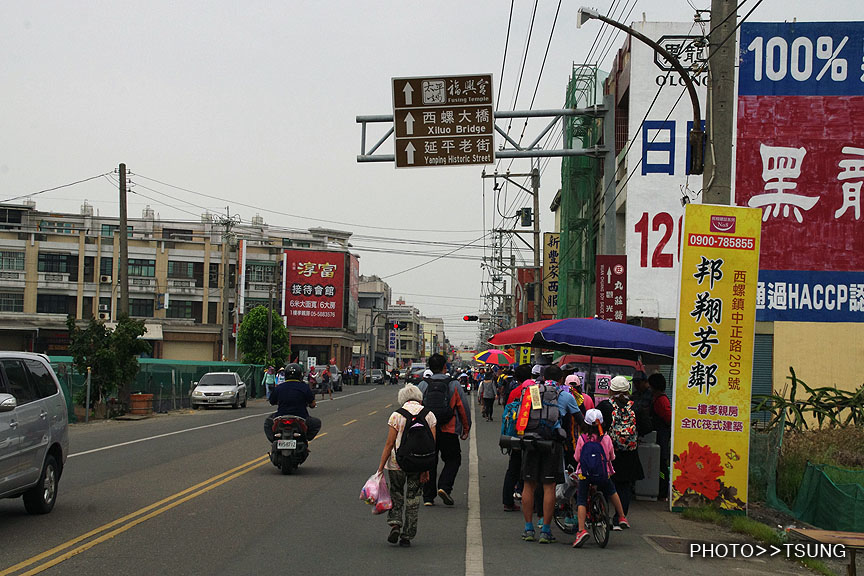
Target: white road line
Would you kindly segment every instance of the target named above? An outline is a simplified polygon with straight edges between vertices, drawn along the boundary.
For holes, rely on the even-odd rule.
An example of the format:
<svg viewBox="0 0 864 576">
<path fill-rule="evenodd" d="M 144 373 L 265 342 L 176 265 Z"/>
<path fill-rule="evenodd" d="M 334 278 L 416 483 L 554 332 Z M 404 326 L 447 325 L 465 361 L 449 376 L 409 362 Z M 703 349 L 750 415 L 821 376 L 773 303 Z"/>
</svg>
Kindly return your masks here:
<svg viewBox="0 0 864 576">
<path fill-rule="evenodd" d="M 252 418 L 259 418 L 266 413 L 258 413 L 222 422 L 194 427 L 177 431 L 152 436 L 98 448 L 86 451 L 70 454 L 68 458 L 76 457 L 143 442 L 171 436 L 194 431 L 241 421 Z M 334 398 L 336 400 L 370 392 L 376 390 L 374 389 L 357 392 Z M 322 400 L 323 403 L 330 400 Z"/>
<path fill-rule="evenodd" d="M 470 430 L 469 474 L 468 487 L 468 513 L 466 531 L 466 543 L 465 572 L 466 576 L 484 576 L 482 526 L 481 521 L 479 487 L 479 462 L 477 448 L 477 430 Z M 471 408 L 471 417 L 473 426 L 477 425 L 475 406 L 474 401 L 469 401 Z"/>
</svg>

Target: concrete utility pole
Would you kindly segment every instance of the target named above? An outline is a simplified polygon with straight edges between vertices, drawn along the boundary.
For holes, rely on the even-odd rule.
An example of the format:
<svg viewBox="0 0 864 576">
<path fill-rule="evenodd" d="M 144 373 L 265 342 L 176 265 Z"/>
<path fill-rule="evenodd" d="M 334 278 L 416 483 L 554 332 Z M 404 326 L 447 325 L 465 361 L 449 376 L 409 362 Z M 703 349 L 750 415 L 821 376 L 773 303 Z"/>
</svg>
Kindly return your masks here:
<svg viewBox="0 0 864 576">
<path fill-rule="evenodd" d="M 120 291 L 118 305 L 118 312 L 117 316 L 124 315 L 129 316 L 129 298 L 128 261 L 128 235 L 127 212 L 127 184 L 126 167 L 125 163 L 121 163 L 118 168 L 119 176 L 119 230 L 118 234 L 119 240 L 118 285 Z"/>
<path fill-rule="evenodd" d="M 272 362 L 272 336 L 273 316 L 272 312 L 273 308 L 274 288 L 271 284 L 269 288 L 268 320 L 267 345 L 267 359 L 268 363 Z"/>
<path fill-rule="evenodd" d="M 534 220 L 533 225 L 534 249 L 535 290 L 534 297 L 535 306 L 534 313 L 534 321 L 540 321 L 543 301 L 542 288 L 543 277 L 542 279 L 540 228 L 539 216 L 540 212 L 539 192 L 540 180 L 539 170 L 536 167 L 532 169 L 531 176 L 533 195 Z M 539 356 L 539 349 L 537 353 Z"/>
<path fill-rule="evenodd" d="M 733 111 L 736 94 L 734 81 L 737 50 L 737 40 L 735 35 L 737 0 L 712 0 L 711 7 L 709 42 L 709 80 L 707 110 L 708 120 L 707 125 L 709 142 L 705 156 L 705 170 L 703 176 L 703 202 L 711 204 L 726 205 L 731 204 L 733 131 L 734 125 Z"/>
<path fill-rule="evenodd" d="M 230 215 L 230 207 L 226 207 L 226 217 L 220 219 L 220 224 L 225 227 L 222 239 L 222 262 L 223 266 L 222 299 L 222 361 L 228 360 L 230 348 L 230 324 L 229 303 L 230 289 L 229 291 L 230 267 L 230 240 L 232 236 L 231 230 L 236 222 Z"/>
</svg>

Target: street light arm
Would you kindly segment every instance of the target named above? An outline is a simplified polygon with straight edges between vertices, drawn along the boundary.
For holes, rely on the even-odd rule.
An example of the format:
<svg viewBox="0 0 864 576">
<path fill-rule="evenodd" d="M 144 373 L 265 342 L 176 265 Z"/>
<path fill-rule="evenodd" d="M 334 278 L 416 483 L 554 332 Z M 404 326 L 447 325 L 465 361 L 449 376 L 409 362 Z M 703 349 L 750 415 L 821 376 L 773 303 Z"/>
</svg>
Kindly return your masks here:
<svg viewBox="0 0 864 576">
<path fill-rule="evenodd" d="M 702 151 L 703 147 L 704 133 L 702 129 L 701 112 L 697 93 L 692 79 L 687 71 L 673 55 L 658 43 L 632 28 L 602 15 L 597 11 L 583 7 L 578 10 L 577 27 L 590 19 L 597 19 L 619 29 L 645 43 L 667 60 L 681 77 L 688 91 L 692 103 L 694 121 L 692 130 L 690 134 L 691 162 L 690 172 L 694 174 L 701 174 L 704 161 Z M 698 171 L 693 169 L 698 167 Z"/>
</svg>

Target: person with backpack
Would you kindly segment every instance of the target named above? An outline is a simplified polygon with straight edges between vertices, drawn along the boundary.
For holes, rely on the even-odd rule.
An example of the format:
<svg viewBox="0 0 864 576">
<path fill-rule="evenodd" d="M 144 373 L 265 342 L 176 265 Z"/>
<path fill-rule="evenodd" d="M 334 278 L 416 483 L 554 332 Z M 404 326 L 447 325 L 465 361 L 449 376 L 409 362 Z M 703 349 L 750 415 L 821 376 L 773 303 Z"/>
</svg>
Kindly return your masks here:
<svg viewBox="0 0 864 576">
<path fill-rule="evenodd" d="M 521 477 L 522 450 L 510 450 L 508 465 L 504 478 L 502 489 L 502 501 L 505 511 L 519 511 L 520 507 L 516 502 L 516 493 L 521 494 L 522 490 L 518 487 Z M 503 410 L 501 435 L 517 436 L 516 421 L 521 403 L 521 395 L 516 391 L 521 389 L 521 385 L 512 390 L 505 396 L 506 402 Z M 531 365 L 526 363 L 518 366 L 515 370 L 514 381 L 534 383 L 531 377 Z M 511 396 L 515 398 L 510 401 Z"/>
<path fill-rule="evenodd" d="M 481 383 L 478 393 L 478 403 L 482 405 L 482 414 L 486 421 L 492 421 L 495 398 L 497 392 L 495 384 L 492 378 L 491 372 L 487 372 L 485 377 Z"/>
<path fill-rule="evenodd" d="M 640 423 L 635 410 L 635 404 L 630 398 L 630 384 L 624 376 L 617 375 L 610 382 L 610 398 L 601 402 L 598 407 L 608 425 L 608 434 L 612 440 L 615 454 L 615 474 L 611 477 L 620 498 L 624 515 L 628 513 L 635 483 L 644 478 L 644 473 L 637 449 L 637 439 L 642 433 L 639 428 Z M 613 530 L 620 530 L 619 517 L 615 516 L 613 520 Z"/>
<path fill-rule="evenodd" d="M 581 547 L 589 536 L 585 528 L 589 489 L 592 484 L 604 494 L 613 505 L 618 515 L 620 528 L 630 528 L 630 524 L 623 512 L 621 500 L 610 477 L 616 472 L 611 462 L 616 459 L 612 439 L 602 430 L 603 416 L 599 409 L 591 409 L 585 415 L 582 433 L 578 437 L 575 456 L 578 462 L 576 473 L 578 477 L 577 498 L 577 507 L 578 530 L 572 546 L 576 548 Z"/>
<path fill-rule="evenodd" d="M 550 532 L 555 503 L 555 485 L 564 482 L 564 470 L 563 449 L 567 435 L 562 425 L 562 418 L 572 414 L 580 414 L 576 401 L 569 392 L 561 390 L 559 384 L 562 374 L 558 366 L 548 365 L 543 373 L 544 381 L 540 383 L 529 383 L 524 387 L 520 409 L 520 418 L 517 422 L 517 430 L 521 428 L 524 437 L 551 442 L 551 448 L 526 444 L 522 459 L 522 477 L 524 484 L 522 495 L 522 509 L 526 527 L 521 538 L 526 541 L 533 541 L 535 536 L 533 521 L 535 501 L 535 489 L 542 486 L 542 515 L 543 521 L 539 543 L 553 543 L 557 540 Z"/>
<path fill-rule="evenodd" d="M 432 376 L 420 382 L 418 386 L 423 395 L 423 405 L 435 414 L 437 422 L 436 449 L 435 465 L 432 470 L 429 481 L 423 487 L 424 506 L 433 506 L 437 495 L 447 506 L 452 506 L 455 502 L 452 496 L 452 491 L 461 463 L 461 453 L 460 440 L 467 440 L 471 425 L 470 412 L 460 384 L 446 374 L 446 359 L 440 352 L 430 355 L 428 362 L 429 369 L 433 372 Z M 444 463 L 440 475 L 437 472 L 438 454 Z"/>
<path fill-rule="evenodd" d="M 397 392 L 397 402 L 401 407 L 390 415 L 388 422 L 388 434 L 378 468 L 378 473 L 388 470 L 388 482 L 392 504 L 387 520 L 390 527 L 387 542 L 410 548 L 411 541 L 416 535 L 421 496 L 421 486 L 429 481 L 431 468 L 434 464 L 437 422 L 435 415 L 421 404 L 422 394 L 419 388 L 409 383 Z"/>
<path fill-rule="evenodd" d="M 651 375 L 648 380 L 652 395 L 651 415 L 653 427 L 656 431 L 657 443 L 660 447 L 660 463 L 659 500 L 668 500 L 669 494 L 669 469 L 672 413 L 670 400 L 665 393 L 667 384 L 664 375 L 658 372 Z"/>
</svg>

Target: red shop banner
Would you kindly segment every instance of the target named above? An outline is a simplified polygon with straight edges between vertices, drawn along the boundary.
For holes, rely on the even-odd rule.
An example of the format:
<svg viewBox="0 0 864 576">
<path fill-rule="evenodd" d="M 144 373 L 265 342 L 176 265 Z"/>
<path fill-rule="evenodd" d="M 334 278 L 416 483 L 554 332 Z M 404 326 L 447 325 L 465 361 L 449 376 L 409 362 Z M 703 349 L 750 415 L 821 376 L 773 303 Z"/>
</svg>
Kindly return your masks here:
<svg viewBox="0 0 864 576">
<path fill-rule="evenodd" d="M 626 281 L 627 276 L 626 271 L 627 255 L 596 255 L 596 315 L 602 319 L 626 323 L 626 304 L 627 300 Z"/>
<path fill-rule="evenodd" d="M 289 327 L 342 328 L 344 314 L 345 266 L 345 254 L 337 252 L 296 250 L 285 250 L 283 254 L 284 285 L 283 314 Z"/>
</svg>

